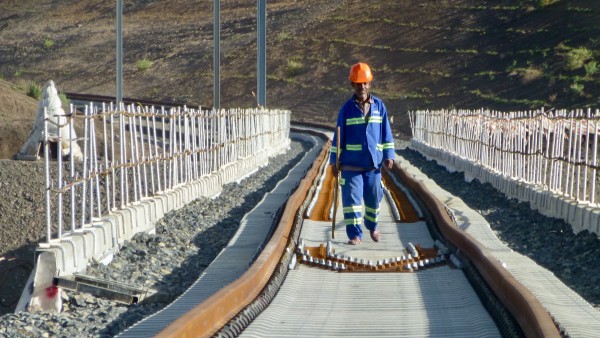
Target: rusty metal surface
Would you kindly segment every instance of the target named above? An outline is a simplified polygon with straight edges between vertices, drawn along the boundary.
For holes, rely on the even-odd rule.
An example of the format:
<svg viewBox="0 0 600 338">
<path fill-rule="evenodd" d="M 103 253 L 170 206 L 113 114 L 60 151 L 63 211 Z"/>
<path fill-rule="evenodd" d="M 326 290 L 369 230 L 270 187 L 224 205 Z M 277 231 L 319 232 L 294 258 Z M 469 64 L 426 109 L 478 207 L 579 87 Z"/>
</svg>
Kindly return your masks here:
<svg viewBox="0 0 600 338">
<path fill-rule="evenodd" d="M 426 186 L 409 175 L 395 163 L 393 170 L 409 188 L 414 191 L 427 207 L 432 214 L 445 238 L 456 246 L 470 259 L 504 305 L 514 316 L 525 333 L 529 337 L 560 337 L 560 333 L 549 314 L 535 296 L 512 276 L 491 253 L 468 234 L 460 230 L 453 222 L 444 205 L 428 190 Z"/>
<path fill-rule="evenodd" d="M 420 220 L 414 222 L 398 221 L 392 213 L 391 199 L 384 199 L 380 205 L 378 223 L 382 238 L 375 243 L 366 232 L 360 245 L 349 245 L 341 209 L 337 215 L 340 236 L 332 239 L 328 230 L 329 222 L 304 220 L 296 253 L 303 253 L 295 269 L 289 271 L 286 279 L 270 305 L 241 333 L 240 337 L 408 337 L 423 336 L 446 337 L 464 337 L 476 332 L 479 336 L 492 337 L 502 337 L 497 326 L 462 271 L 449 265 L 445 257 L 434 264 L 431 259 L 438 259 L 438 250 L 431 250 L 435 243 L 426 223 Z"/>
<path fill-rule="evenodd" d="M 312 211 L 310 215 L 309 219 L 316 221 L 327 221 L 331 220 L 329 213 L 331 208 L 334 194 L 335 185 L 335 181 L 333 176 L 331 167 L 327 165 L 326 169 L 326 173 L 321 189 L 321 191 L 318 195 L 316 202 Z"/>
<path fill-rule="evenodd" d="M 305 177 L 300 183 L 294 193 L 288 199 L 279 224 L 271 238 L 255 261 L 240 278 L 217 292 L 172 323 L 159 333 L 156 337 L 208 337 L 215 333 L 258 295 L 267 282 L 278 263 L 288 242 L 289 234 L 293 226 L 293 222 L 301 204 L 307 197 L 308 192 L 319 172 L 319 166 L 329 153 L 330 142 L 327 142 Z"/>
<path fill-rule="evenodd" d="M 256 261 L 242 277 L 218 292 L 188 313 L 176 320 L 157 336 L 162 337 L 206 337 L 213 334 L 256 296 L 268 281 L 270 274 L 278 263 L 283 251 L 287 245 L 292 222 L 300 204 L 306 196 L 308 189 L 317 175 L 320 162 L 326 159 L 329 152 L 330 142 L 322 150 L 320 156 L 298 188 L 291 197 L 285 209 L 280 225 L 270 241 Z M 444 236 L 461 250 L 475 265 L 499 298 L 515 317 L 526 334 L 531 337 L 560 337 L 559 333 L 552 319 L 531 293 L 514 279 L 475 239 L 461 232 L 453 225 L 452 220 L 441 203 L 423 186 L 395 164 L 393 172 L 423 200 L 438 223 Z"/>
</svg>

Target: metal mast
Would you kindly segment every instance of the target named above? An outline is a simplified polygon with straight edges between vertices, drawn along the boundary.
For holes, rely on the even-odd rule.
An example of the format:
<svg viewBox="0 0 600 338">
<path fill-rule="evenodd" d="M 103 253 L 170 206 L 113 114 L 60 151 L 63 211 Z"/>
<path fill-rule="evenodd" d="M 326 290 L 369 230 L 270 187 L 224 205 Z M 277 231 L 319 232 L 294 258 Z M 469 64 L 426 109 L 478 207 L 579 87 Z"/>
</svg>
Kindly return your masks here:
<svg viewBox="0 0 600 338">
<path fill-rule="evenodd" d="M 257 11 L 257 26 L 258 24 L 257 33 L 258 37 L 257 38 L 257 104 L 262 107 L 266 107 L 266 16 L 267 12 L 266 4 L 266 0 L 258 0 Z"/>
<path fill-rule="evenodd" d="M 221 26 L 220 21 L 220 0 L 214 0 L 214 12 L 213 35 L 213 41 L 214 45 L 213 54 L 214 83 L 213 88 L 213 104 L 215 109 L 220 109 L 220 30 Z"/>
<path fill-rule="evenodd" d="M 123 4 L 122 0 L 117 0 L 116 9 L 116 101 L 117 107 L 120 107 L 120 103 L 122 102 L 122 62 L 123 58 L 122 53 L 122 14 Z"/>
</svg>

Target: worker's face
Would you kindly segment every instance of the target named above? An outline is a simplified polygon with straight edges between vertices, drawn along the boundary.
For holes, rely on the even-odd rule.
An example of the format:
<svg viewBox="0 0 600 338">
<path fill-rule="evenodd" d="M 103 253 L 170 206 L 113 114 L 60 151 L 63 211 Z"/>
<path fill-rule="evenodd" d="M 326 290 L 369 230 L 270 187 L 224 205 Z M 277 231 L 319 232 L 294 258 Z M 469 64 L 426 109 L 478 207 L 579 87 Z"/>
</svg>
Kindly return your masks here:
<svg viewBox="0 0 600 338">
<path fill-rule="evenodd" d="M 369 91 L 371 83 L 370 82 L 360 83 L 355 82 L 351 82 L 351 86 L 353 87 L 355 95 L 359 100 L 364 101 L 368 98 Z"/>
</svg>

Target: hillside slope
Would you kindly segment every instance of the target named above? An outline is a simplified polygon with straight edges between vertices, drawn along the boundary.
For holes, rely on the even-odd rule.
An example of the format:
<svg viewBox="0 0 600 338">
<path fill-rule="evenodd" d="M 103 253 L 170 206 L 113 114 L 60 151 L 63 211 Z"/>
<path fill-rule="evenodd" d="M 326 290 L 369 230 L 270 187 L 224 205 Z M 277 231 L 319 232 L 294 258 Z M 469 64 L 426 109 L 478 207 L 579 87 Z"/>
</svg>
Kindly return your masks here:
<svg viewBox="0 0 600 338">
<path fill-rule="evenodd" d="M 347 78 L 349 66 L 359 60 L 370 63 L 375 73 L 374 93 L 383 99 L 394 119 L 394 131 L 398 137 L 408 138 L 410 134 L 406 112 L 415 109 L 487 107 L 502 110 L 522 110 L 541 107 L 579 108 L 597 106 L 600 96 L 599 36 L 600 30 L 600 2 L 593 0 L 497 0 L 493 1 L 445 0 L 430 2 L 411 0 L 394 1 L 322 0 L 315 1 L 269 0 L 268 5 L 268 61 L 267 106 L 292 109 L 294 119 L 333 123 L 338 107 L 350 94 Z M 21 85 L 31 80 L 41 85 L 51 78 L 63 91 L 111 95 L 115 93 L 115 2 L 79 0 L 10 0 L 0 3 L 0 77 Z M 212 101 L 212 2 L 205 0 L 204 5 L 188 0 L 124 0 L 124 96 L 176 101 L 211 107 Z M 231 0 L 222 3 L 222 107 L 247 107 L 256 105 L 256 1 Z M 152 64 L 146 70 L 136 64 L 143 59 Z"/>
<path fill-rule="evenodd" d="M 5 81 L 0 80 L 0 159 L 5 159 L 10 158 L 17 153 L 26 140 L 33 126 L 38 106 L 38 102 L 34 99 L 24 94 L 22 90 Z"/>
</svg>

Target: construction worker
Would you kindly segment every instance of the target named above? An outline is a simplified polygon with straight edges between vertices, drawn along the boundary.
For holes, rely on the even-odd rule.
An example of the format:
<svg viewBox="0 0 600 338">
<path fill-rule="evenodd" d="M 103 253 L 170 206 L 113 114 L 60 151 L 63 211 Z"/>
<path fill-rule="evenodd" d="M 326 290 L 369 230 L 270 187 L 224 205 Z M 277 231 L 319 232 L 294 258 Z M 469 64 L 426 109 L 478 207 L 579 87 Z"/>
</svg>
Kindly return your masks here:
<svg viewBox="0 0 600 338">
<path fill-rule="evenodd" d="M 350 244 L 356 245 L 361 243 L 363 236 L 361 224 L 363 217 L 362 213 L 363 209 L 362 204 L 364 199 L 364 225 L 369 230 L 371 239 L 376 242 L 380 241 L 382 235 L 378 229 L 378 214 L 383 193 L 381 179 L 381 170 L 382 166 L 391 170 L 395 158 L 394 145 L 386 108 L 380 99 L 370 94 L 371 82 L 373 78 L 370 68 L 366 63 L 359 62 L 353 65 L 350 70 L 349 80 L 354 91 L 353 96 L 343 104 L 338 114 L 337 124 L 340 135 L 334 134 L 333 145 L 337 145 L 337 138 L 340 138 L 340 150 L 335 146 L 331 147 L 330 163 L 333 174 L 337 177 L 336 158 L 338 151 L 341 174 L 340 183 L 342 191 L 342 203 L 347 236 Z"/>
</svg>

